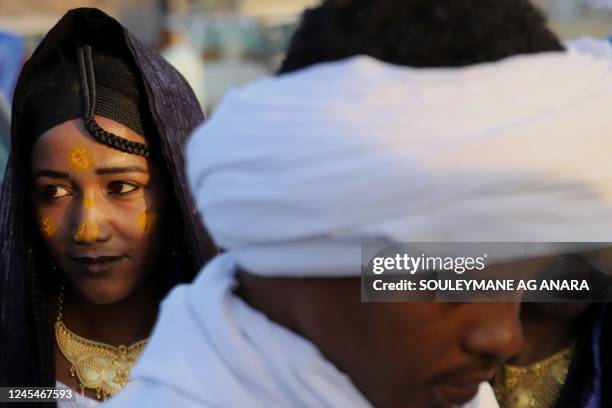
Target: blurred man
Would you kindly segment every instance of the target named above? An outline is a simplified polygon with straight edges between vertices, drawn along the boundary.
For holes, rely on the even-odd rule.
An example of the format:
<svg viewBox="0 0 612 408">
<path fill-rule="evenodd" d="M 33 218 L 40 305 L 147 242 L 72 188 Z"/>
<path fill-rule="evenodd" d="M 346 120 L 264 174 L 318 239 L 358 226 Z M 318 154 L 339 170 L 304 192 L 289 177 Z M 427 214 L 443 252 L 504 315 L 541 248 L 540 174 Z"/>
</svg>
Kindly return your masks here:
<svg viewBox="0 0 612 408">
<path fill-rule="evenodd" d="M 488 383 L 501 363 L 519 352 L 523 341 L 516 303 L 361 303 L 360 241 L 397 242 L 498 242 L 594 240 L 611 241 L 612 210 L 598 189 L 602 174 L 612 174 L 608 161 L 592 161 L 592 152 L 612 148 L 605 131 L 612 123 L 602 112 L 612 101 L 608 95 L 589 100 L 589 123 L 576 129 L 580 118 L 572 107 L 601 86 L 612 88 L 612 80 L 606 76 L 598 84 L 588 80 L 590 74 L 607 73 L 605 66 L 578 55 L 567 55 L 540 15 L 527 1 L 330 0 L 305 13 L 279 75 L 229 94 L 209 123 L 197 130 L 188 148 L 190 182 L 206 227 L 225 252 L 206 266 L 194 284 L 175 290 L 165 302 L 153 339 L 133 373 L 133 382 L 110 406 L 261 407 L 446 407 L 462 405 L 489 408 L 497 406 Z M 403 67 L 468 67 L 461 69 L 415 69 Z"/>
</svg>

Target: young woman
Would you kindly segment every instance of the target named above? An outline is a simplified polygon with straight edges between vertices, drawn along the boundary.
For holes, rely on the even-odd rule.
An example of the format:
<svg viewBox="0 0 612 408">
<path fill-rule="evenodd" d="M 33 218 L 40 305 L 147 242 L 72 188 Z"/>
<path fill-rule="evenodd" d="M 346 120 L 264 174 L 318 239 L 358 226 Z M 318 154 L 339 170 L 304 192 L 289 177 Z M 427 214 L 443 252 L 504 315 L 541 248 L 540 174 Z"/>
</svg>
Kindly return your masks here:
<svg viewBox="0 0 612 408">
<path fill-rule="evenodd" d="M 23 68 L 15 93 L 13 114 L 11 155 L 4 180 L 0 210 L 0 350 L 0 386 L 54 386 L 57 381 L 83 393 L 78 403 L 83 406 L 118 393 L 128 382 L 130 369 L 146 344 L 157 315 L 159 303 L 174 284 L 190 281 L 214 250 L 198 221 L 184 180 L 182 148 L 187 135 L 203 118 L 198 102 L 182 77 L 156 54 L 143 45 L 113 19 L 95 8 L 70 10 L 48 34 Z"/>
</svg>

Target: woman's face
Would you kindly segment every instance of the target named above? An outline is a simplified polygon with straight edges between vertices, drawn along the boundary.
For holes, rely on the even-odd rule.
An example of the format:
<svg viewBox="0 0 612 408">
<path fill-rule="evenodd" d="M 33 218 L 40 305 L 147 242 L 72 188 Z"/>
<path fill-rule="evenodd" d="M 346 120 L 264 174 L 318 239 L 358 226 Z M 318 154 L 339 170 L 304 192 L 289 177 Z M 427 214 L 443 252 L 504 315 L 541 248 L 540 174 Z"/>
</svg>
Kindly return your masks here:
<svg viewBox="0 0 612 408">
<path fill-rule="evenodd" d="M 40 232 L 55 264 L 77 294 L 86 300 L 98 304 L 109 304 L 125 299 L 146 280 L 158 261 L 162 245 L 162 221 L 166 204 L 166 186 L 162 174 L 144 157 L 121 152 L 94 141 L 85 129 L 81 119 L 74 119 L 63 123 L 47 131 L 36 142 L 31 150 L 32 202 Z M 144 143 L 144 138 L 122 124 L 103 117 L 96 117 L 96 121 L 106 130 L 128 140 Z"/>
</svg>

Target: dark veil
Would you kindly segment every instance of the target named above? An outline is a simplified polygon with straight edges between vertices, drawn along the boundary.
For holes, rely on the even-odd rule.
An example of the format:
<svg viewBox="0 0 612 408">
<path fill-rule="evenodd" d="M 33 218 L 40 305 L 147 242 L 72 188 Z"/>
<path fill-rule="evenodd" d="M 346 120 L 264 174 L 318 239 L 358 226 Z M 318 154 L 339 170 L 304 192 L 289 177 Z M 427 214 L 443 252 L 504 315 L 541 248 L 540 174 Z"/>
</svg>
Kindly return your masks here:
<svg viewBox="0 0 612 408">
<path fill-rule="evenodd" d="M 31 142 L 24 136 L 28 123 L 23 90 L 44 67 L 52 65 L 83 42 L 128 59 L 135 64 L 142 78 L 152 122 L 157 131 L 159 150 L 172 183 L 179 241 L 184 243 L 184 251 L 179 253 L 183 274 L 177 281 L 189 281 L 214 252 L 214 246 L 201 225 L 195 208 L 192 203 L 184 171 L 183 149 L 188 135 L 205 118 L 191 89 L 181 75 L 156 53 L 136 39 L 114 19 L 96 9 L 81 8 L 69 11 L 50 31 L 23 68 L 16 87 L 12 112 L 11 151 L 2 188 L 0 206 L 0 386 L 55 386 L 53 335 L 44 300 L 45 296 L 41 270 L 49 269 L 49 263 L 36 258 L 32 246 L 37 234 L 33 233 L 31 215 L 27 198 L 27 172 Z M 176 242 L 168 242 L 164 247 L 180 245 Z"/>
</svg>

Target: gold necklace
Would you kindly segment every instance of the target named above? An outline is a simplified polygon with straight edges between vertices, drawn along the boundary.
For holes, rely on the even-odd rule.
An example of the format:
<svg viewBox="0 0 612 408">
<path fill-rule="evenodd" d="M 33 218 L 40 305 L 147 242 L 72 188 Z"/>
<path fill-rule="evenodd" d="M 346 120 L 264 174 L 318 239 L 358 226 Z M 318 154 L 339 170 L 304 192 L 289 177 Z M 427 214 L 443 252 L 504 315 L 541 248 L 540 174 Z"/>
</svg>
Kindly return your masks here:
<svg viewBox="0 0 612 408">
<path fill-rule="evenodd" d="M 527 367 L 522 367 L 505 364 L 495 376 L 494 391 L 501 408 L 551 408 L 556 404 L 566 379 L 567 375 L 575 350 L 575 343 L 573 345 Z"/>
<path fill-rule="evenodd" d="M 147 339 L 136 342 L 128 346 L 120 345 L 116 347 L 111 345 L 86 339 L 69 330 L 62 321 L 64 285 L 62 283 L 59 292 L 57 320 L 55 324 L 55 332 L 58 348 L 71 365 L 70 372 L 71 376 L 78 378 L 80 390 L 84 396 L 85 389 L 95 390 L 98 399 L 106 399 L 121 390 L 129 381 L 129 373 L 142 352 L 148 340 Z"/>
</svg>

